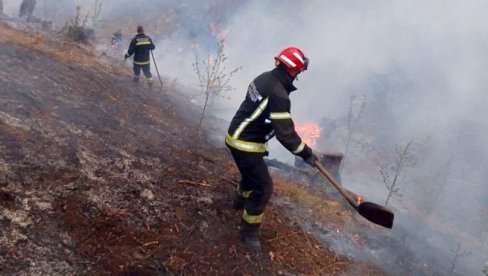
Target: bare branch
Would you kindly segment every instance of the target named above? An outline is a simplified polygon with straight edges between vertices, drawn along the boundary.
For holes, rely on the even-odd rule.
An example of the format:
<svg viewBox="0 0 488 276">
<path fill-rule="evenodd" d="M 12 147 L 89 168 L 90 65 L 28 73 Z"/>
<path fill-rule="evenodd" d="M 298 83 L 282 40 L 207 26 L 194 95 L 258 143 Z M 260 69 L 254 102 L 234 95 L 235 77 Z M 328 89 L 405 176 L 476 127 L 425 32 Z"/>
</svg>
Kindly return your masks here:
<svg viewBox="0 0 488 276">
<path fill-rule="evenodd" d="M 225 92 L 229 92 L 235 89 L 230 84 L 230 80 L 238 71 L 242 69 L 242 66 L 235 68 L 228 73 L 225 64 L 228 59 L 223 50 L 224 46 L 223 41 L 218 44 L 217 53 L 213 57 L 210 53 L 205 61 L 203 59 L 203 67 L 196 56 L 195 64 L 193 64 L 193 68 L 198 77 L 198 86 L 205 97 L 203 108 L 200 120 L 197 128 L 197 132 L 200 132 L 201 127 L 208 105 L 211 96 L 218 96 Z"/>
<path fill-rule="evenodd" d="M 341 173 L 344 164 L 349 151 L 350 146 L 355 129 L 359 120 L 363 117 L 365 108 L 367 103 L 366 96 L 363 95 L 361 100 L 361 104 L 358 111 L 357 112 L 355 116 L 354 113 L 354 104 L 357 97 L 357 95 L 352 95 L 350 98 L 350 103 L 349 107 L 348 116 L 347 127 L 348 131 L 345 148 L 342 161 L 339 169 L 339 173 Z"/>
<path fill-rule="evenodd" d="M 409 153 L 409 149 L 414 139 L 411 139 L 403 149 L 399 146 L 396 147 L 398 156 L 395 158 L 394 165 L 384 164 L 381 166 L 380 171 L 384 184 L 388 191 L 388 195 L 384 205 L 387 206 L 389 201 L 392 196 L 403 197 L 403 195 L 399 192 L 401 188 L 397 187 L 402 171 L 406 167 L 415 167 L 415 161 L 414 163 L 412 157 Z M 392 176 L 387 172 L 392 170 L 393 174 Z"/>
</svg>

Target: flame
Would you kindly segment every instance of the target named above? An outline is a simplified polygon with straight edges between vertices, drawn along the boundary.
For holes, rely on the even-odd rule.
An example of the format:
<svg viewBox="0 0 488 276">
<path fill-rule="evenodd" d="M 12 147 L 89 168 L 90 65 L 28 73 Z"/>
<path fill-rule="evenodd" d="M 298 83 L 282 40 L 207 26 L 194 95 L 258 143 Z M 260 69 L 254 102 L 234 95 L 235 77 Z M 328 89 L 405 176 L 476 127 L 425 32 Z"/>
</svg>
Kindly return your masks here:
<svg viewBox="0 0 488 276">
<path fill-rule="evenodd" d="M 313 147 L 315 146 L 316 142 L 316 140 L 320 137 L 321 131 L 321 130 L 316 123 L 307 123 L 305 124 L 296 126 L 296 130 L 302 139 L 308 146 Z"/>
<path fill-rule="evenodd" d="M 358 205 L 361 204 L 362 200 L 362 197 L 359 195 L 356 196 L 356 201 Z"/>
</svg>

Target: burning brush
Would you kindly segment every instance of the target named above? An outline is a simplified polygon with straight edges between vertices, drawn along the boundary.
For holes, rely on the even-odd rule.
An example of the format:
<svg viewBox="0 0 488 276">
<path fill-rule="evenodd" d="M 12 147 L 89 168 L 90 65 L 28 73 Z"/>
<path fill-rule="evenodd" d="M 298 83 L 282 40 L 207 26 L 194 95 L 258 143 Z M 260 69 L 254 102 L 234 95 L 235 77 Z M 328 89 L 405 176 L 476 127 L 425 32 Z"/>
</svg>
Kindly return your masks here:
<svg viewBox="0 0 488 276">
<path fill-rule="evenodd" d="M 317 140 L 320 136 L 321 134 L 321 130 L 317 124 L 315 123 L 307 123 L 305 124 L 296 126 L 296 130 L 302 139 L 308 146 L 313 147 L 315 146 Z"/>
<path fill-rule="evenodd" d="M 321 133 L 321 129 L 319 128 L 318 124 L 314 123 L 304 123 L 306 124 L 302 124 L 296 125 L 296 127 L 295 128 L 297 132 L 302 139 L 302 141 L 311 147 L 314 147 L 318 138 L 320 138 Z M 295 157 L 295 166 L 299 168 L 306 168 L 308 167 L 304 161 L 299 157 Z"/>
</svg>

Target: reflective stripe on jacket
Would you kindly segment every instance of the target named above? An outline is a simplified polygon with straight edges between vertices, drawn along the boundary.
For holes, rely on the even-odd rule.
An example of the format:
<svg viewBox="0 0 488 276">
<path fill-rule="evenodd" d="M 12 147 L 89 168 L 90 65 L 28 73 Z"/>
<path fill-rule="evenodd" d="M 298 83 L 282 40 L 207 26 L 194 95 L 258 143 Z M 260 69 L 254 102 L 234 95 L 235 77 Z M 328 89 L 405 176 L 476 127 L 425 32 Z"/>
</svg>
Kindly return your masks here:
<svg viewBox="0 0 488 276">
<path fill-rule="evenodd" d="M 155 49 L 155 45 L 153 44 L 152 39 L 148 36 L 144 34 L 137 34 L 131 41 L 127 54 L 130 56 L 134 53 L 134 63 L 139 65 L 143 65 L 150 64 L 150 51 Z"/>
<path fill-rule="evenodd" d="M 249 86 L 247 92 L 245 100 L 243 101 L 231 122 L 226 139 L 226 144 L 238 150 L 249 152 L 267 152 L 266 142 L 276 136 L 280 143 L 291 152 L 296 155 L 306 158 L 310 157 L 312 153 L 311 149 L 303 142 L 295 130 L 293 121 L 290 112 L 291 105 L 289 97 L 289 94 L 296 89 L 292 84 L 293 80 L 282 67 L 277 67 L 271 71 L 265 72 L 254 79 Z"/>
</svg>

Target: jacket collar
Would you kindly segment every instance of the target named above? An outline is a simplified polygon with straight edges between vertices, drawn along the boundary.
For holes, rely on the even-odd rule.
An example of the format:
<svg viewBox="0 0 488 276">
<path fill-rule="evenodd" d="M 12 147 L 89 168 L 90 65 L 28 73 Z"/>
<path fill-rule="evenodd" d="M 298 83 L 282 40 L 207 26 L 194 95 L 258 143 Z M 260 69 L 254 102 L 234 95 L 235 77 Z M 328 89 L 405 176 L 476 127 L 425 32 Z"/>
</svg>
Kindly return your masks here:
<svg viewBox="0 0 488 276">
<path fill-rule="evenodd" d="M 298 89 L 293 85 L 293 80 L 294 80 L 286 71 L 286 69 L 281 66 L 278 66 L 271 71 L 273 75 L 277 78 L 284 87 L 288 93 L 288 94 L 296 90 Z"/>
</svg>

